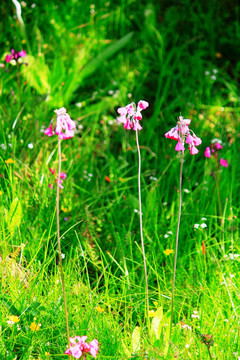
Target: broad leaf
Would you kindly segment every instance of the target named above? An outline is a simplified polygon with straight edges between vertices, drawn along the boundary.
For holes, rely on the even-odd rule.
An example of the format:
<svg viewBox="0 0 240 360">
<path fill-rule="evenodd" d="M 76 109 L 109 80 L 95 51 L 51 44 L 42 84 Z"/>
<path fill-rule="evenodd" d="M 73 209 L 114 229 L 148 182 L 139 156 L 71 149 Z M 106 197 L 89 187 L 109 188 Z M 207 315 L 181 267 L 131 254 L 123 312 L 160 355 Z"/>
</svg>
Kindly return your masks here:
<svg viewBox="0 0 240 360">
<path fill-rule="evenodd" d="M 15 198 L 12 202 L 10 208 L 10 209 L 7 215 L 7 221 L 10 233 L 13 233 L 17 227 L 19 227 L 21 223 L 22 215 L 22 207 L 20 202 L 18 198 Z"/>
</svg>

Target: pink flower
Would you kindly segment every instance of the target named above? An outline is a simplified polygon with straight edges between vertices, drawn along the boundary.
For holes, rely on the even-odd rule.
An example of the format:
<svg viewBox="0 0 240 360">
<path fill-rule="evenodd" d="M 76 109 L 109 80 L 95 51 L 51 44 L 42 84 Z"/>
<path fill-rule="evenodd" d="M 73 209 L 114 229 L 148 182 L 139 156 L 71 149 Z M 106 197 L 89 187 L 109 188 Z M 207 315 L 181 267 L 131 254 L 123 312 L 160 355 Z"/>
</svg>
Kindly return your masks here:
<svg viewBox="0 0 240 360">
<path fill-rule="evenodd" d="M 124 128 L 128 130 L 132 129 L 135 131 L 139 130 L 139 132 L 142 128 L 139 123 L 139 122 L 142 118 L 142 116 L 141 111 L 145 109 L 149 106 L 149 102 L 142 100 L 140 100 L 137 105 L 137 108 L 135 103 L 128 104 L 127 106 L 123 107 L 117 109 L 117 113 L 121 116 L 117 118 L 120 123 L 123 123 Z"/>
<path fill-rule="evenodd" d="M 211 156 L 211 152 L 210 147 L 207 147 L 204 153 L 205 157 L 210 158 Z"/>
<path fill-rule="evenodd" d="M 62 180 L 60 179 L 56 181 L 59 183 L 59 187 L 62 189 L 63 189 L 62 182 Z"/>
<path fill-rule="evenodd" d="M 60 178 L 64 180 L 66 179 L 67 175 L 66 173 L 61 172 L 60 174 Z"/>
<path fill-rule="evenodd" d="M 165 137 L 168 138 L 175 140 L 179 140 L 180 139 L 179 134 L 177 130 L 179 128 L 175 127 L 173 128 L 169 131 L 166 134 L 165 132 Z"/>
<path fill-rule="evenodd" d="M 63 185 L 62 184 L 65 179 L 66 179 L 67 175 L 66 173 L 62 172 L 60 174 L 60 178 L 58 181 L 58 175 L 57 177 L 56 171 L 55 169 L 49 168 L 49 171 L 53 174 L 55 178 L 55 182 L 59 183 L 59 187 L 62 189 L 63 189 Z M 53 185 L 51 184 L 49 184 L 49 188 L 53 189 Z"/>
<path fill-rule="evenodd" d="M 181 142 L 182 141 L 178 141 L 178 142 L 175 148 L 176 151 L 184 151 L 185 149 Z"/>
<path fill-rule="evenodd" d="M 223 149 L 223 146 L 219 143 L 218 142 L 214 144 L 214 145 L 216 149 L 216 150 Z"/>
<path fill-rule="evenodd" d="M 228 167 L 228 161 L 221 158 L 220 161 L 220 165 L 226 167 Z"/>
<path fill-rule="evenodd" d="M 185 150 L 184 145 L 184 143 L 189 144 L 190 155 L 194 155 L 199 152 L 196 147 L 202 143 L 201 139 L 195 135 L 195 133 L 191 130 L 189 128 L 191 121 L 190 119 L 185 119 L 181 116 L 179 116 L 178 121 L 176 126 L 166 133 L 165 132 L 165 137 L 168 138 L 178 141 L 176 146 L 175 149 L 177 151 L 183 151 Z"/>
<path fill-rule="evenodd" d="M 190 153 L 192 155 L 194 155 L 198 153 L 200 151 L 193 145 L 189 147 Z"/>
<path fill-rule="evenodd" d="M 68 139 L 74 137 L 74 131 L 73 131 L 76 127 L 75 123 L 70 117 L 67 113 L 65 108 L 55 109 L 54 111 L 57 115 L 55 130 L 55 134 L 59 136 L 59 139 Z M 48 136 L 53 136 L 54 134 L 52 127 L 52 122 L 51 122 L 49 127 L 44 131 L 44 134 Z"/>
<path fill-rule="evenodd" d="M 16 52 L 13 48 L 11 51 L 11 54 L 6 55 L 5 60 L 8 64 L 11 60 L 16 60 L 17 62 L 19 58 L 27 57 L 26 56 L 26 51 L 24 50 L 19 51 L 21 52 Z"/>
<path fill-rule="evenodd" d="M 52 123 L 50 123 L 50 125 L 44 132 L 45 135 L 49 136 L 49 137 L 54 135 L 52 127 Z"/>
<path fill-rule="evenodd" d="M 90 344 L 86 343 L 87 336 L 77 336 L 73 338 L 68 339 L 70 340 L 70 348 L 65 351 L 65 354 L 70 355 L 72 355 L 74 358 L 79 359 L 83 355 L 85 360 L 87 354 L 90 353 L 95 359 L 98 353 L 99 347 L 98 341 L 96 339 L 90 342 Z"/>
<path fill-rule="evenodd" d="M 190 134 L 189 132 L 186 139 L 186 143 L 189 144 L 193 142 L 194 140 L 194 139 Z"/>
<path fill-rule="evenodd" d="M 134 127 L 133 125 L 133 129 L 134 131 L 139 130 L 139 132 L 142 128 L 140 124 L 138 123 L 140 122 L 135 122 Z"/>
<path fill-rule="evenodd" d="M 194 135 L 193 142 L 195 146 L 199 146 L 202 142 L 202 141 L 199 137 L 195 136 Z"/>
<path fill-rule="evenodd" d="M 98 353 L 99 348 L 99 344 L 97 340 L 96 339 L 90 342 L 90 353 L 95 359 Z"/>
<path fill-rule="evenodd" d="M 57 118 L 55 131 L 56 135 L 58 135 L 60 139 L 68 139 L 73 137 L 74 136 L 74 132 L 73 131 L 76 127 L 75 123 L 74 122 L 67 113 L 65 108 L 60 108 L 53 111 L 57 114 Z"/>
</svg>

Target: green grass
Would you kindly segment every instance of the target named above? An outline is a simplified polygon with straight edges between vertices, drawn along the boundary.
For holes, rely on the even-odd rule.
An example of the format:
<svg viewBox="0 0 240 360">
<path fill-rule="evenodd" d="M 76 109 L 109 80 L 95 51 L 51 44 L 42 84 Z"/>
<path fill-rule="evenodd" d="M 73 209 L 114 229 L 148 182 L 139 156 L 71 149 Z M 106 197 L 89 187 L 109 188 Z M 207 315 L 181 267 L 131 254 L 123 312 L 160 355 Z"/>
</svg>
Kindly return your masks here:
<svg viewBox="0 0 240 360">
<path fill-rule="evenodd" d="M 26 31 L 21 30 L 13 3 L 2 3 L 1 47 L 0 90 L 0 189 L 0 240 L 1 316 L 0 359 L 63 359 L 67 343 L 62 294 L 58 267 L 55 211 L 56 187 L 49 189 L 48 184 L 55 181 L 48 167 L 57 168 L 57 142 L 55 137 L 49 138 L 42 133 L 54 116 L 53 109 L 64 106 L 77 125 L 77 133 L 73 139 L 62 142 L 63 161 L 62 168 L 67 174 L 60 200 L 61 238 L 71 335 L 88 335 L 90 341 L 97 338 L 100 344 L 98 359 L 210 359 L 207 346 L 201 342 L 204 334 L 212 335 L 214 343 L 210 350 L 213 359 L 237 359 L 240 355 L 239 332 L 239 257 L 232 259 L 230 254 L 239 254 L 239 146 L 239 81 L 240 73 L 239 50 L 240 33 L 239 22 L 239 6 L 234 2 L 193 2 L 186 0 L 177 3 L 126 1 L 96 1 L 91 9 L 89 2 L 71 0 L 58 2 L 37 1 L 35 8 L 29 3 L 21 9 Z M 180 111 L 185 118 L 192 117 L 191 129 L 204 140 L 196 157 L 186 153 L 183 171 L 183 192 L 183 203 L 177 269 L 173 334 L 169 340 L 169 319 L 174 254 L 166 256 L 163 251 L 174 248 L 178 209 L 178 181 L 181 160 L 174 150 L 175 142 L 164 138 L 164 133 L 174 126 Z M 139 133 L 142 161 L 142 191 L 143 223 L 149 279 L 150 307 L 154 312 L 150 334 L 145 316 L 144 274 L 139 229 L 137 178 L 137 152 L 134 133 L 125 131 L 116 121 L 118 107 L 141 99 L 149 101 L 150 106 L 143 114 L 143 130 Z M 229 167 L 220 169 L 220 192 L 224 221 L 221 226 L 215 180 L 210 174 L 215 165 L 204 157 L 204 151 L 214 137 L 221 139 L 225 146 L 219 155 L 229 161 Z M 21 98 L 19 92 L 16 67 L 5 63 L 5 56 L 11 49 L 27 51 L 28 66 L 22 65 L 20 76 Z M 7 322 L 11 315 L 20 316 L 20 321 L 11 327 Z M 42 325 L 37 332 L 29 329 L 32 322 Z M 194 224 L 207 223 L 204 229 L 194 229 Z M 206 245 L 206 257 L 202 252 L 202 241 Z M 14 159 L 14 164 L 6 164 L 7 159 Z M 14 252 L 23 244 L 19 255 Z M 198 312 L 199 318 L 193 318 L 194 311 Z M 191 329 L 183 328 L 186 323 Z"/>
</svg>

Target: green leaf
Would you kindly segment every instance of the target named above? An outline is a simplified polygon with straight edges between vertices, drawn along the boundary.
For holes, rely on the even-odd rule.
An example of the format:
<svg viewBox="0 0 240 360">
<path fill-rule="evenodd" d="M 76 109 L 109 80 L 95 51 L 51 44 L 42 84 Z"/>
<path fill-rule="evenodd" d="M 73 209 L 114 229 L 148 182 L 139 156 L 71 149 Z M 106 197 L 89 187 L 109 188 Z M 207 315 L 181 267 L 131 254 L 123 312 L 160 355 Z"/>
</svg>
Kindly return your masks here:
<svg viewBox="0 0 240 360">
<path fill-rule="evenodd" d="M 63 97 L 63 103 L 68 104 L 73 94 L 82 83 L 84 79 L 88 77 L 94 73 L 103 63 L 103 62 L 107 60 L 111 57 L 122 48 L 127 45 L 127 44 L 131 39 L 133 35 L 133 31 L 119 40 L 102 50 L 100 54 L 98 55 L 83 68 L 79 70 L 78 74 L 75 69 L 74 73 L 71 72 L 68 76 L 68 80 L 65 83 Z M 74 61 L 75 65 L 77 63 Z M 78 67 L 79 68 L 79 64 Z"/>
<path fill-rule="evenodd" d="M 9 311 L 11 314 L 12 315 L 19 316 L 20 314 L 19 312 L 13 304 L 12 301 L 4 297 L 1 297 L 1 303 L 6 306 L 6 307 Z"/>
<path fill-rule="evenodd" d="M 125 354 L 129 359 L 131 356 L 131 354 L 127 347 L 122 340 L 122 347 Z"/>
<path fill-rule="evenodd" d="M 132 352 L 135 353 L 139 350 L 140 350 L 140 327 L 136 326 L 134 330 L 133 329 L 132 338 Z"/>
<path fill-rule="evenodd" d="M 161 307 L 159 308 L 158 308 L 156 312 L 154 317 L 153 318 L 151 328 L 151 335 L 157 337 L 155 338 L 160 339 L 160 337 L 163 325 L 162 318 L 163 320 L 163 308 Z"/>
<path fill-rule="evenodd" d="M 164 348 L 163 353 L 164 351 L 164 355 L 167 355 L 169 346 L 170 332 L 171 312 L 169 311 L 164 317 L 165 329 L 163 338 Z"/>
<path fill-rule="evenodd" d="M 81 72 L 80 77 L 81 81 L 92 74 L 101 66 L 103 62 L 107 60 L 128 43 L 131 39 L 133 35 L 133 31 L 119 40 L 112 44 L 102 51 L 99 55 L 95 57 L 95 59 L 90 62 Z"/>
<path fill-rule="evenodd" d="M 26 59 L 26 60 L 28 64 L 27 66 L 23 65 L 21 68 L 21 72 L 24 77 L 29 85 L 35 89 L 41 95 L 49 93 L 50 89 L 49 78 L 49 69 L 47 65 L 45 64 L 45 60 L 43 56 L 39 57 L 34 57 L 30 55 L 28 55 Z"/>
<path fill-rule="evenodd" d="M 17 227 L 19 227 L 21 223 L 22 215 L 22 207 L 20 202 L 18 198 L 15 198 L 12 202 L 10 208 L 10 209 L 7 215 L 7 221 L 10 233 L 13 233 Z"/>
</svg>

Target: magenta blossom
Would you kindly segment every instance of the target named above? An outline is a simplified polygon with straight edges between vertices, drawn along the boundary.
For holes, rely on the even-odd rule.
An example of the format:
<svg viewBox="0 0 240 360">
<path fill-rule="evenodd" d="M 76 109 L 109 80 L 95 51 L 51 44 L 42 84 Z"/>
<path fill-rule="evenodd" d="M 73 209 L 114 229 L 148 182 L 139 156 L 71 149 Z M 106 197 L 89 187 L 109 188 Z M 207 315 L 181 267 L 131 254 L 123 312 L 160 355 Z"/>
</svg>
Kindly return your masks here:
<svg viewBox="0 0 240 360">
<path fill-rule="evenodd" d="M 20 58 L 26 57 L 26 51 L 24 50 L 19 51 L 21 52 L 16 52 L 13 48 L 11 51 L 11 54 L 6 55 L 5 60 L 8 63 L 12 60 L 18 61 L 19 57 Z"/>
<path fill-rule="evenodd" d="M 142 116 L 141 111 L 145 109 L 149 106 L 149 102 L 142 100 L 140 100 L 137 105 L 134 102 L 124 107 L 118 108 L 117 111 L 119 115 L 121 116 L 116 119 L 121 123 L 123 123 L 124 128 L 128 130 L 132 129 L 136 131 L 142 129 L 141 124 L 140 126 L 139 122 L 142 118 Z"/>
<path fill-rule="evenodd" d="M 67 113 L 66 109 L 65 108 L 55 109 L 54 111 L 57 115 L 55 130 L 55 134 L 58 135 L 60 140 L 65 139 L 69 139 L 73 137 L 74 137 L 74 131 L 73 131 L 76 127 L 75 123 L 70 117 Z M 44 134 L 48 136 L 53 136 L 54 134 L 52 125 L 52 121 L 49 126 L 44 132 Z"/>
<path fill-rule="evenodd" d="M 205 151 L 204 153 L 205 157 L 210 158 L 211 156 L 211 150 L 209 146 L 208 146 Z"/>
<path fill-rule="evenodd" d="M 83 355 L 83 359 L 85 360 L 88 353 L 94 357 L 95 359 L 98 353 L 99 347 L 98 341 L 96 339 L 90 342 L 89 344 L 85 342 L 87 338 L 87 336 L 76 336 L 73 338 L 70 337 L 70 348 L 65 351 L 65 354 L 70 355 L 71 355 L 76 359 L 80 359 Z"/>
<path fill-rule="evenodd" d="M 165 132 L 165 137 L 171 139 L 176 140 L 177 144 L 175 148 L 176 151 L 183 151 L 185 150 L 184 146 L 185 142 L 187 144 L 190 151 L 190 154 L 193 155 L 197 154 L 200 151 L 195 146 L 199 146 L 202 142 L 200 138 L 196 136 L 194 132 L 188 128 L 191 122 L 191 120 L 189 119 L 185 119 L 181 116 L 179 116 L 178 121 L 176 126 L 166 133 Z"/>
<path fill-rule="evenodd" d="M 213 158 L 214 156 L 216 162 L 218 163 L 218 151 L 222 149 L 223 149 L 223 147 L 221 143 L 221 140 L 215 139 L 211 141 L 211 145 L 207 147 L 204 153 L 205 157 L 210 158 L 213 154 Z M 219 161 L 219 163 L 221 166 L 228 167 L 228 161 L 221 158 Z"/>
<path fill-rule="evenodd" d="M 53 174 L 55 178 L 55 182 L 58 182 L 59 184 L 59 186 L 62 190 L 63 188 L 63 184 L 62 186 L 63 180 L 65 180 L 67 176 L 67 174 L 62 172 L 60 174 L 60 178 L 58 181 L 57 177 L 56 170 L 51 168 L 49 168 L 49 171 Z M 53 189 L 53 185 L 51 183 L 47 186 L 49 186 L 49 188 Z"/>
<path fill-rule="evenodd" d="M 220 161 L 220 165 L 224 167 L 228 167 L 228 161 L 221 158 Z"/>
</svg>

